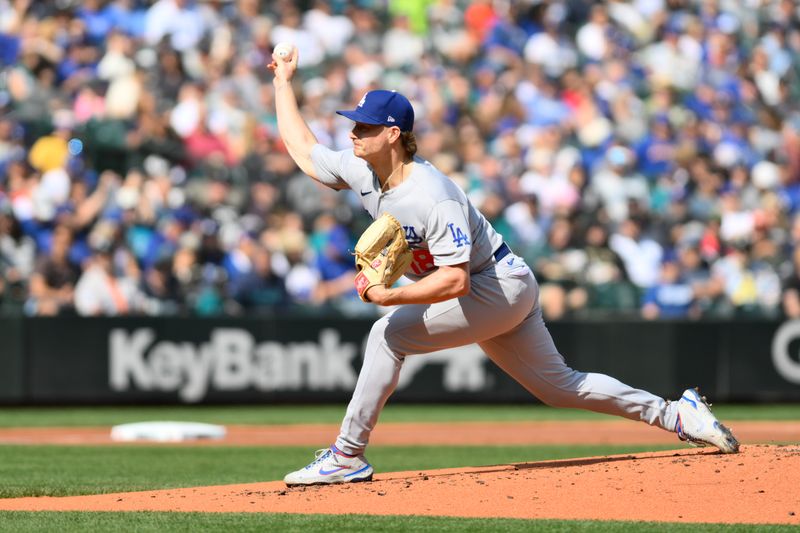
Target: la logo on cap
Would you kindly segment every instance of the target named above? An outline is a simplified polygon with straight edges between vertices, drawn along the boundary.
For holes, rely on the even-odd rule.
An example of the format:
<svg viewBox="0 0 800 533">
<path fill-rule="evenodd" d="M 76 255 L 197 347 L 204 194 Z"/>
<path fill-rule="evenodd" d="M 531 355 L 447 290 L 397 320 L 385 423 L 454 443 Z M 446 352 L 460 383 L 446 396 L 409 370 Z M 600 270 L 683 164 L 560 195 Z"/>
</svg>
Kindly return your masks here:
<svg viewBox="0 0 800 533">
<path fill-rule="evenodd" d="M 382 125 L 388 127 L 398 127 L 402 131 L 412 131 L 414 119 L 413 108 L 407 98 L 394 91 L 384 90 L 375 90 L 368 92 L 362 96 L 355 109 L 337 111 L 338 114 L 356 122 L 371 125 Z"/>
</svg>

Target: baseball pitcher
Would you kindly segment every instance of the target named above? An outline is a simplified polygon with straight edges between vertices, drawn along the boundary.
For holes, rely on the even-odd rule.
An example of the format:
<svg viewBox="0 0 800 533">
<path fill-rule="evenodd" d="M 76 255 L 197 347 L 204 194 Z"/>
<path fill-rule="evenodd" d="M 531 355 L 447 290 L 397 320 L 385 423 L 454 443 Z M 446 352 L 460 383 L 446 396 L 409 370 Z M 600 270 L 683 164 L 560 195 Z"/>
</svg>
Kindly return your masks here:
<svg viewBox="0 0 800 533">
<path fill-rule="evenodd" d="M 292 158 L 307 175 L 332 189 L 353 189 L 375 221 L 356 246 L 356 287 L 362 299 L 382 306 L 400 306 L 374 324 L 368 338 L 363 365 L 338 436 L 331 448 L 319 451 L 313 463 L 284 477 L 287 485 L 299 485 L 367 481 L 374 473 L 364 454 L 381 409 L 395 388 L 405 356 L 477 343 L 494 362 L 540 400 L 552 406 L 580 408 L 641 421 L 676 433 L 679 438 L 694 444 L 715 446 L 725 453 L 737 453 L 739 444 L 728 428 L 719 423 L 700 394 L 690 388 L 674 403 L 601 374 L 579 372 L 567 366 L 544 324 L 538 301 L 539 287 L 529 267 L 508 246 L 457 185 L 428 162 L 415 155 L 414 112 L 408 100 L 399 93 L 382 90 L 369 91 L 353 110 L 337 112 L 355 122 L 350 134 L 354 149 L 336 152 L 320 145 L 300 114 L 291 83 L 297 67 L 298 55 L 296 47 L 291 54 L 273 55 L 274 86 L 279 132 Z M 412 280 L 411 284 L 392 288 L 391 283 L 403 273 Z"/>
</svg>

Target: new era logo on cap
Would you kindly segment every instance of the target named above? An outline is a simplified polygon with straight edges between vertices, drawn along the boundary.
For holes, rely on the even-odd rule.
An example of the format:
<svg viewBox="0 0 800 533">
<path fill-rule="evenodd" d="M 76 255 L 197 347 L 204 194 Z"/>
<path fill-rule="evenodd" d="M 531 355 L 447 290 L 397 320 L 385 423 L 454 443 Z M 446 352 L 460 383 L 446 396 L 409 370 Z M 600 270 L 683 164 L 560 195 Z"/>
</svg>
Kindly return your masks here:
<svg viewBox="0 0 800 533">
<path fill-rule="evenodd" d="M 408 99 L 395 91 L 381 90 L 375 90 L 369 92 L 362 97 L 354 110 L 348 110 L 336 111 L 341 115 L 360 123 L 399 127 L 402 132 L 413 130 L 414 112 Z"/>
</svg>

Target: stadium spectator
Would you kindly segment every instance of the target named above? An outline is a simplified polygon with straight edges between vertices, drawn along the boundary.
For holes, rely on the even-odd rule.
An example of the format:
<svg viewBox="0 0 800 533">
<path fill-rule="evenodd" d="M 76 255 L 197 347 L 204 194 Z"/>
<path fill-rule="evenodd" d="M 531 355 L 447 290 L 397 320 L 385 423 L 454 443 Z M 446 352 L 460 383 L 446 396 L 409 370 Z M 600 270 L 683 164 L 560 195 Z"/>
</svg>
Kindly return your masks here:
<svg viewBox="0 0 800 533">
<path fill-rule="evenodd" d="M 301 177 L 277 136 L 272 87 L 266 66 L 277 41 L 294 41 L 300 49 L 299 103 L 317 137 L 341 149 L 349 147 L 349 124 L 332 111 L 355 105 L 366 90 L 381 87 L 402 90 L 415 106 L 419 153 L 447 172 L 535 268 L 542 281 L 542 305 L 549 317 L 641 313 L 644 293 L 648 316 L 682 313 L 690 318 L 739 314 L 797 314 L 793 259 L 800 242 L 800 30 L 800 10 L 794 1 L 776 0 L 748 3 L 703 1 L 508 2 L 447 0 L 420 2 L 126 0 L 0 1 L 0 271 L 4 304 L 21 301 L 29 314 L 85 313 L 208 314 L 277 308 L 305 312 L 334 308 L 349 314 L 376 312 L 352 298 L 350 247 L 367 222 L 354 196 L 337 197 Z M 659 294 L 674 304 L 675 284 L 691 287 L 691 305 L 659 306 Z M 93 241 L 109 232 L 108 250 Z M 122 287 L 123 298 L 114 298 L 114 282 Z M 80 278 L 80 306 L 74 290 Z"/>
<path fill-rule="evenodd" d="M 787 318 L 794 319 L 800 318 L 800 248 L 796 248 L 792 255 L 791 273 L 783 281 L 782 306 L 783 313 Z"/>
<path fill-rule="evenodd" d="M 0 303 L 5 311 L 18 312 L 25 300 L 27 289 L 27 283 L 33 274 L 36 254 L 36 248 L 34 240 L 29 236 L 25 235 L 19 222 L 13 215 L 10 204 L 3 197 L 0 201 Z"/>
<path fill-rule="evenodd" d="M 642 306 L 642 316 L 646 319 L 651 320 L 659 318 L 684 318 L 697 316 L 698 310 L 695 304 L 695 297 L 692 285 L 681 277 L 680 265 L 676 257 L 668 257 L 663 261 L 659 280 L 644 292 Z"/>
<path fill-rule="evenodd" d="M 643 221 L 635 218 L 628 218 L 621 222 L 619 230 L 610 237 L 610 248 L 622 258 L 631 281 L 640 288 L 648 288 L 655 284 L 658 277 L 663 254 L 663 247 L 652 238 L 644 234 Z"/>
<path fill-rule="evenodd" d="M 577 277 L 578 284 L 587 291 L 587 308 L 616 313 L 621 313 L 632 309 L 639 298 L 639 293 L 636 287 L 629 281 L 624 263 L 618 254 L 609 247 L 609 234 L 605 225 L 598 221 L 591 221 L 585 232 L 585 238 L 582 249 L 585 254 L 583 265 Z"/>
<path fill-rule="evenodd" d="M 750 254 L 752 247 L 749 242 L 741 241 L 734 241 L 731 245 L 728 253 L 712 264 L 712 275 L 719 280 L 723 293 L 726 297 L 725 302 L 729 308 L 724 312 L 740 316 L 767 315 L 774 314 L 778 310 L 780 302 L 780 279 L 772 267 L 766 262 L 752 258 Z"/>
<path fill-rule="evenodd" d="M 80 275 L 80 268 L 69 260 L 69 251 L 73 241 L 73 236 L 71 230 L 65 226 L 59 224 L 53 231 L 48 255 L 40 255 L 30 279 L 30 297 L 26 303 L 26 312 L 30 315 L 50 316 L 74 310 L 74 291 Z"/>
<path fill-rule="evenodd" d="M 269 311 L 280 312 L 285 310 L 288 304 L 288 296 L 283 279 L 274 273 L 271 264 L 271 256 L 268 250 L 260 246 L 256 246 L 252 253 L 252 266 L 250 270 L 232 281 L 229 286 L 230 293 L 235 301 L 242 306 L 243 311 L 248 313 Z"/>
</svg>

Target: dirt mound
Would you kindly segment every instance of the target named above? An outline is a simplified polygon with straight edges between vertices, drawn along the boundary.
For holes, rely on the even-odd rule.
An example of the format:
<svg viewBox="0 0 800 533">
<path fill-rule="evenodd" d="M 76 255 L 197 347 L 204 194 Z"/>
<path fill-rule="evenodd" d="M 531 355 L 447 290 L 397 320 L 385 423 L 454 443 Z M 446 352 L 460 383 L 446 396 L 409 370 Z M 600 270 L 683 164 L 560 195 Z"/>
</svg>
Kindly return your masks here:
<svg viewBox="0 0 800 533">
<path fill-rule="evenodd" d="M 346 513 L 392 515 L 436 515 L 443 516 L 666 521 L 677 522 L 757 523 L 800 524 L 800 499 L 796 488 L 800 485 L 800 446 L 745 446 L 739 455 L 723 455 L 707 450 L 687 450 L 421 472 L 417 471 L 380 474 L 370 483 L 288 489 L 279 482 L 59 498 L 25 498 L 0 500 L 0 510 L 152 511 L 201 512 Z"/>
</svg>

